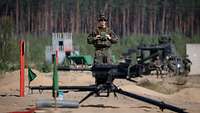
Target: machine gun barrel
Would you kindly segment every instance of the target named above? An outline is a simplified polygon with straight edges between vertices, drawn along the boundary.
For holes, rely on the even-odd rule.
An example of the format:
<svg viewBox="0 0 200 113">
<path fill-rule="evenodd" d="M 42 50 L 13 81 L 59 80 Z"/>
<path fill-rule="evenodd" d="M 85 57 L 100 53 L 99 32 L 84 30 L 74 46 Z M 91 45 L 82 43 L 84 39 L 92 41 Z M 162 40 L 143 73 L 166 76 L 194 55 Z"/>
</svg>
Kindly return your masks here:
<svg viewBox="0 0 200 113">
<path fill-rule="evenodd" d="M 161 110 L 168 109 L 175 112 L 182 113 L 188 113 L 184 111 L 185 109 L 177 107 L 173 105 L 167 104 L 161 101 L 156 100 L 142 96 L 140 96 L 136 94 L 121 90 L 120 88 L 117 92 L 123 95 L 125 95 L 132 98 L 137 99 L 144 102 L 154 105 L 160 107 Z"/>
<path fill-rule="evenodd" d="M 160 55 L 160 52 L 157 52 L 145 58 L 138 62 L 141 63 L 142 63 L 152 58 L 156 58 L 155 57 Z"/>
<path fill-rule="evenodd" d="M 59 86 L 59 89 L 62 90 L 66 90 L 77 91 L 81 91 L 79 92 L 84 91 L 94 91 L 96 88 L 96 86 L 92 85 L 90 86 Z M 51 86 L 29 86 L 29 89 L 33 92 L 35 90 L 39 90 L 39 92 L 42 92 L 44 90 L 52 90 L 53 87 Z"/>
<path fill-rule="evenodd" d="M 117 69 L 118 67 L 118 65 L 110 64 L 97 64 L 99 65 L 94 65 L 90 68 L 77 68 L 66 66 L 58 66 L 57 70 L 58 68 L 58 70 L 69 71 L 94 71 L 92 72 L 97 71 L 107 71 L 111 69 Z"/>
<path fill-rule="evenodd" d="M 57 69 L 61 71 L 91 71 L 91 68 L 77 68 L 66 66 L 58 66 Z"/>
</svg>

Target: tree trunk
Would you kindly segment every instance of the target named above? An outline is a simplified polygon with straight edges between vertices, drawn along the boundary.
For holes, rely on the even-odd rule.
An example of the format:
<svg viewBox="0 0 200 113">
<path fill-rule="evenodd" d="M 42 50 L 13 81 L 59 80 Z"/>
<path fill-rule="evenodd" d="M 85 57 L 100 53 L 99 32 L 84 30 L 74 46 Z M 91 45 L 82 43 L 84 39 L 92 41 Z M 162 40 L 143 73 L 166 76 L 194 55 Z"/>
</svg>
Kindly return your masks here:
<svg viewBox="0 0 200 113">
<path fill-rule="evenodd" d="M 124 37 L 126 34 L 126 9 L 124 7 L 122 10 L 123 19 L 122 17 L 122 36 Z"/>
<path fill-rule="evenodd" d="M 136 6 L 137 8 L 136 16 L 138 17 L 135 18 L 137 23 L 135 26 L 136 26 L 137 34 L 141 34 L 141 28 L 140 30 L 141 24 L 141 15 L 140 17 L 141 13 L 140 12 L 141 8 Z"/>
<path fill-rule="evenodd" d="M 71 32 L 74 33 L 75 24 L 74 23 L 74 16 L 72 10 L 70 14 L 71 15 L 70 18 L 71 28 Z"/>
<path fill-rule="evenodd" d="M 175 31 L 176 33 L 179 29 L 179 23 L 178 20 L 179 22 L 179 17 L 177 13 L 175 15 Z"/>
<path fill-rule="evenodd" d="M 134 25 L 133 23 L 133 28 L 134 34 L 138 34 L 138 29 L 137 31 L 138 23 L 138 18 L 137 17 L 138 13 L 138 9 L 135 5 L 134 12 L 133 21 Z"/>
<path fill-rule="evenodd" d="M 97 24 L 96 13 L 96 6 L 95 8 L 96 1 L 93 0 L 92 3 L 92 9 L 93 13 L 91 14 L 93 14 L 92 18 L 93 16 L 92 21 L 92 29 L 95 29 L 96 26 L 95 25 Z"/>
<path fill-rule="evenodd" d="M 27 30 L 29 34 L 31 32 L 30 28 L 31 29 L 30 25 L 31 27 L 30 18 L 31 20 L 30 11 L 30 2 L 28 2 L 28 24 L 27 22 L 28 26 L 27 24 L 28 29 Z"/>
<path fill-rule="evenodd" d="M 146 8 L 142 7 L 141 16 L 141 28 L 140 32 L 143 33 L 144 33 L 144 23 L 145 13 L 145 9 Z M 144 3 L 143 1 L 142 3 Z"/>
<path fill-rule="evenodd" d="M 79 33 L 80 25 L 79 21 L 80 23 L 80 10 L 79 6 L 80 8 L 79 4 L 79 0 L 76 0 L 76 19 L 75 23 L 76 21 L 75 26 L 76 24 L 75 29 L 75 33 Z"/>
<path fill-rule="evenodd" d="M 154 19 L 153 29 L 153 33 L 156 34 L 157 34 L 156 27 L 157 23 L 156 12 L 154 10 L 154 16 L 153 21 Z"/>
<path fill-rule="evenodd" d="M 19 0 L 16 0 L 16 34 L 19 34 Z"/>
<path fill-rule="evenodd" d="M 51 34 L 53 31 L 54 24 L 53 19 L 54 21 L 53 15 L 52 2 L 52 0 L 50 0 L 50 10 L 49 8 L 50 12 L 49 10 L 50 14 L 50 19 L 49 30 L 48 30 Z"/>
<path fill-rule="evenodd" d="M 35 28 L 34 19 L 34 13 L 32 11 L 31 16 L 31 31 L 32 33 L 35 32 Z"/>
<path fill-rule="evenodd" d="M 127 16 L 126 21 L 127 21 L 126 26 L 126 30 L 128 37 L 130 34 L 130 20 L 129 22 L 130 16 L 130 12 L 129 8 L 131 7 L 128 7 L 127 12 Z"/>
<path fill-rule="evenodd" d="M 191 27 L 191 36 L 195 35 L 194 34 L 194 20 L 195 22 L 194 17 L 194 12 L 192 12 L 190 23 Z"/>
<path fill-rule="evenodd" d="M 180 12 L 179 19 L 180 31 L 182 34 L 183 32 L 183 27 L 182 16 Z"/>
<path fill-rule="evenodd" d="M 61 32 L 64 32 L 64 14 L 63 3 L 61 3 Z"/>
<path fill-rule="evenodd" d="M 48 7 L 49 1 L 45 1 L 45 11 L 44 9 L 45 13 L 44 11 L 45 15 L 45 19 L 43 20 L 45 20 L 44 25 L 45 23 L 44 27 L 46 35 L 48 32 L 48 22 L 49 16 Z"/>
<path fill-rule="evenodd" d="M 152 37 L 153 34 L 153 22 L 152 11 L 150 11 L 149 18 L 149 32 Z"/>
<path fill-rule="evenodd" d="M 165 21 L 166 17 L 166 13 L 165 2 L 167 1 L 164 0 L 163 3 L 163 8 L 162 15 L 162 19 L 161 30 L 161 34 L 164 34 L 165 32 L 165 23 L 166 19 Z"/>
</svg>

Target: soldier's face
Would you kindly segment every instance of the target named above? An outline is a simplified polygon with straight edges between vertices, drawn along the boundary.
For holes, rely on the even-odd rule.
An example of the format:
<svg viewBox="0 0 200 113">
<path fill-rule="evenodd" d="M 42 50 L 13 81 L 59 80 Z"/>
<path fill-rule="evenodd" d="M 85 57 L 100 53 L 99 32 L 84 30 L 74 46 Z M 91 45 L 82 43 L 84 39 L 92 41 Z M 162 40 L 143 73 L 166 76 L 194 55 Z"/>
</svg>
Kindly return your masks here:
<svg viewBox="0 0 200 113">
<path fill-rule="evenodd" d="M 101 20 L 100 22 L 99 20 L 99 25 L 104 28 L 106 27 L 106 21 L 105 20 Z"/>
</svg>

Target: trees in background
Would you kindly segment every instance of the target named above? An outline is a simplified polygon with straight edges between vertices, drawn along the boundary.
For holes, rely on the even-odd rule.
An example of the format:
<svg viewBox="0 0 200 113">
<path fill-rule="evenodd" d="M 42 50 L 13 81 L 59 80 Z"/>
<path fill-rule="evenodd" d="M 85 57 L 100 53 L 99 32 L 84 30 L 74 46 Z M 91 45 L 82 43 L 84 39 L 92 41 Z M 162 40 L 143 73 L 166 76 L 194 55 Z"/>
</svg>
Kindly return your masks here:
<svg viewBox="0 0 200 113">
<path fill-rule="evenodd" d="M 3 17 L 10 17 L 13 24 L 14 29 L 14 33 L 19 34 L 31 33 L 38 35 L 45 34 L 49 34 L 53 32 L 72 32 L 77 34 L 80 33 L 88 33 L 92 31 L 96 25 L 96 20 L 98 16 L 99 12 L 104 12 L 107 17 L 108 17 L 109 21 L 108 25 L 111 26 L 114 31 L 121 36 L 126 36 L 132 34 L 148 34 L 150 35 L 165 34 L 173 32 L 179 32 L 184 34 L 190 37 L 197 34 L 198 36 L 200 33 L 200 0 L 1 0 L 0 5 L 0 21 L 3 21 Z"/>
</svg>

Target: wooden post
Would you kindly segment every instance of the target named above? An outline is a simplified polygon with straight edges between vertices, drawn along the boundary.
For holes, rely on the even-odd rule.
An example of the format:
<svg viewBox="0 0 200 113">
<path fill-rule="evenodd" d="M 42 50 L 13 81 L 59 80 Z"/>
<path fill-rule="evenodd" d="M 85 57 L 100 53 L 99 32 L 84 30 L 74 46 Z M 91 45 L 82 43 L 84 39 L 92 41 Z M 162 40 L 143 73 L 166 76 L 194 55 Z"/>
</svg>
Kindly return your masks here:
<svg viewBox="0 0 200 113">
<path fill-rule="evenodd" d="M 56 63 L 58 66 L 59 54 L 59 49 L 57 49 L 56 52 Z"/>
<path fill-rule="evenodd" d="M 25 44 L 24 40 L 20 40 L 20 97 L 24 97 L 24 54 L 25 56 L 24 52 L 25 53 L 24 49 L 25 51 Z"/>
</svg>

